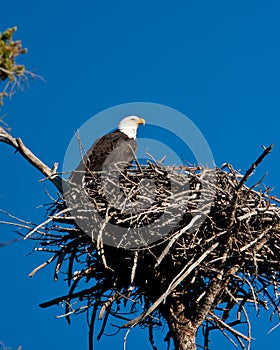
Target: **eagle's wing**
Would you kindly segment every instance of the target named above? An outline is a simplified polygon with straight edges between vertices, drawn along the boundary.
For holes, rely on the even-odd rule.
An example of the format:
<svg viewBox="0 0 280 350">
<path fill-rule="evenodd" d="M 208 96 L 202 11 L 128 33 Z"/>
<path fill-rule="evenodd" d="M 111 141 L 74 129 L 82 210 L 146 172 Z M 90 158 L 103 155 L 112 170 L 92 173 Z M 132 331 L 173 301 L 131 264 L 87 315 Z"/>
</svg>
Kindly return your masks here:
<svg viewBox="0 0 280 350">
<path fill-rule="evenodd" d="M 137 150 L 137 144 L 134 139 L 130 139 L 123 133 L 119 131 L 112 132 L 114 133 L 107 134 L 96 140 L 96 141 L 89 150 L 83 158 L 79 165 L 76 169 L 71 175 L 69 181 L 75 183 L 81 183 L 82 178 L 86 175 L 87 176 L 92 176 L 96 172 L 100 172 L 102 169 L 105 170 L 121 162 L 126 163 L 130 163 L 135 157 L 135 153 Z"/>
</svg>

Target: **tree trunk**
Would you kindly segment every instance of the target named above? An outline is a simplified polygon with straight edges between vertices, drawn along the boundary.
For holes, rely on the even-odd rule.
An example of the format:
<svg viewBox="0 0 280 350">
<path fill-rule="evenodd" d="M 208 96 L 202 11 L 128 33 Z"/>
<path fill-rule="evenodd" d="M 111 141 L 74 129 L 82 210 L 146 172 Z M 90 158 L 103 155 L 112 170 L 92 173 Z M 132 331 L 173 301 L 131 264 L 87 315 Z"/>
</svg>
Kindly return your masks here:
<svg viewBox="0 0 280 350">
<path fill-rule="evenodd" d="M 169 325 L 169 327 L 171 331 L 171 338 L 172 336 L 174 342 L 175 350 L 196 350 L 196 335 L 197 329 L 193 328 L 190 322 L 184 324 L 180 324 L 180 323 L 175 321 L 173 324 Z"/>
<path fill-rule="evenodd" d="M 194 326 L 192 321 L 185 315 L 185 308 L 183 304 L 178 300 L 173 298 L 164 304 L 162 306 L 161 310 L 163 315 L 167 322 L 170 331 L 170 335 L 174 342 L 175 350 L 196 350 L 196 342 L 197 326 Z"/>
</svg>

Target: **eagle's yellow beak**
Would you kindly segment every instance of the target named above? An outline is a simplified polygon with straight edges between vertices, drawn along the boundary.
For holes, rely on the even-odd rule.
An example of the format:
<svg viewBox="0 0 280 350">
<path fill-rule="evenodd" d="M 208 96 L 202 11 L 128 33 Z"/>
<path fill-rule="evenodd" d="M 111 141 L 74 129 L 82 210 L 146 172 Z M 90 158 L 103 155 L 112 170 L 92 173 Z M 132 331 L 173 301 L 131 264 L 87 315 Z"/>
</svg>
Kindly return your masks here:
<svg viewBox="0 0 280 350">
<path fill-rule="evenodd" d="M 139 118 L 137 122 L 138 125 L 144 124 L 143 125 L 145 124 L 145 120 L 143 118 Z"/>
</svg>

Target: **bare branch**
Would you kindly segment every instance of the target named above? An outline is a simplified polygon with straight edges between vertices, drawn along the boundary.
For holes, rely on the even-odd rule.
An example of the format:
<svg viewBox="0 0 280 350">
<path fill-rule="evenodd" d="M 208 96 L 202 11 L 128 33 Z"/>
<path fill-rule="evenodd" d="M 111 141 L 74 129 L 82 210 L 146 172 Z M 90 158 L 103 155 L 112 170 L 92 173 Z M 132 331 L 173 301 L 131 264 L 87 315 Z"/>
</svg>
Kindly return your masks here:
<svg viewBox="0 0 280 350">
<path fill-rule="evenodd" d="M 45 164 L 37 157 L 25 146 L 20 138 L 15 138 L 1 127 L 0 128 L 0 142 L 6 143 L 13 147 L 31 164 L 37 169 L 53 183 L 60 193 L 63 193 L 63 180 L 56 172 L 56 166 L 53 167 L 53 170 Z"/>
</svg>

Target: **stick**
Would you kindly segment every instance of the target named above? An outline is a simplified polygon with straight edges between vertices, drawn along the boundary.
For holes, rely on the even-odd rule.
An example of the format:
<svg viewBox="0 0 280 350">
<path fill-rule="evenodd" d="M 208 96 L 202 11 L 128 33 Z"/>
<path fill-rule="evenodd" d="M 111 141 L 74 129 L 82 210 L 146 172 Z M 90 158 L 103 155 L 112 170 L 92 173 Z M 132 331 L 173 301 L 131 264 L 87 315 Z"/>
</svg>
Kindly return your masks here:
<svg viewBox="0 0 280 350">
<path fill-rule="evenodd" d="M 24 144 L 20 138 L 15 138 L 1 127 L 0 128 L 0 142 L 6 143 L 14 148 L 31 164 L 36 168 L 51 181 L 61 194 L 63 191 L 63 180 L 56 172 L 56 166 L 53 167 L 53 170 L 46 165 L 27 148 Z"/>
<path fill-rule="evenodd" d="M 245 183 L 249 177 L 257 167 L 262 161 L 271 151 L 273 147 L 273 144 L 270 145 L 270 146 L 266 148 L 267 147 L 263 146 L 264 151 L 250 167 L 246 172 L 244 176 L 241 180 L 236 188 L 237 193 L 239 190 Z"/>
</svg>

